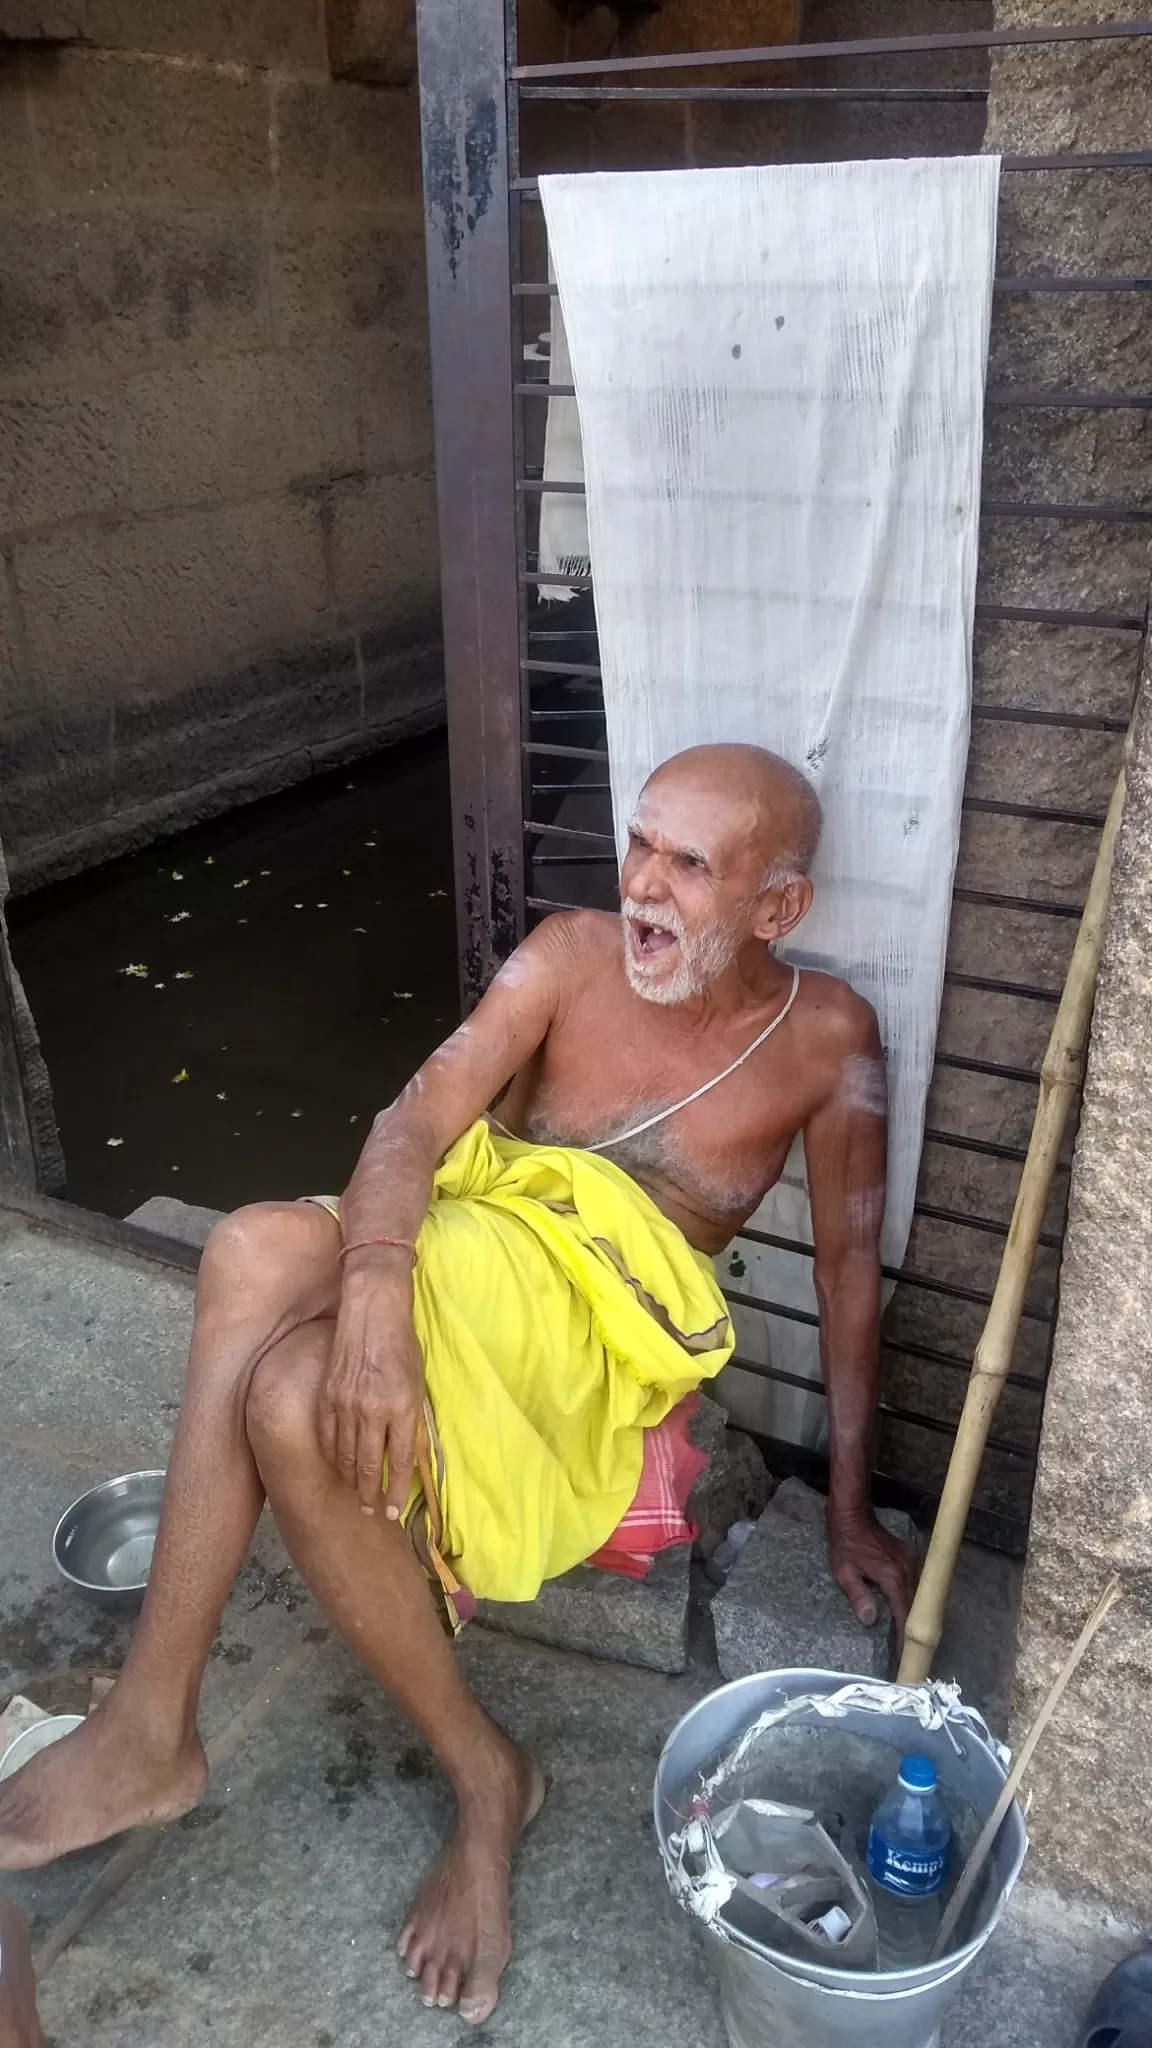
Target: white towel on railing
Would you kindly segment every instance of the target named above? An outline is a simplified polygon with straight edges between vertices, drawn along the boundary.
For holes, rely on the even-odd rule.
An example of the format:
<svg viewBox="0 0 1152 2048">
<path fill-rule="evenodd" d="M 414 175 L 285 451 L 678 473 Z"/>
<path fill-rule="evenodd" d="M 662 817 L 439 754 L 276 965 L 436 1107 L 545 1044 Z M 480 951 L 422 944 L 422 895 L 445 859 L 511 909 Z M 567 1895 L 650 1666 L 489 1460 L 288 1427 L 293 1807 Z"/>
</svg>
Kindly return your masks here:
<svg viewBox="0 0 1152 2048">
<path fill-rule="evenodd" d="M 784 957 L 844 974 L 877 1008 L 889 1067 L 890 1149 L 884 1261 L 900 1264 L 911 1218 L 940 999 L 967 744 L 984 387 L 993 271 L 999 160 L 989 156 L 758 168 L 548 177 L 540 182 L 577 394 L 617 837 L 650 768 L 685 746 L 714 739 L 751 740 L 776 749 L 810 774 L 826 808 L 815 905 Z M 738 1310 L 740 1351 L 812 1379 L 819 1368 L 812 1329 Z M 811 1263 L 792 1254 L 744 1245 L 742 1289 L 812 1311 Z M 779 1235 L 811 1239 L 800 1149 L 757 1220 Z M 825 1410 L 809 1396 L 775 1387 L 760 1426 L 805 1442 L 817 1441 Z"/>
</svg>

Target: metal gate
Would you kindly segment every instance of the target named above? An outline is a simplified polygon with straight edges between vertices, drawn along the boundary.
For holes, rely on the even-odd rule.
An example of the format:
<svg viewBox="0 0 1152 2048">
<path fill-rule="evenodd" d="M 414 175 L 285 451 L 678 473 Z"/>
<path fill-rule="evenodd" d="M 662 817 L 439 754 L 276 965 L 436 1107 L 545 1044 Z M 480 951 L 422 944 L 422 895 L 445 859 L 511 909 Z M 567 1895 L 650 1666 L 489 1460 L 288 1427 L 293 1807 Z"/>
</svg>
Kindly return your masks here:
<svg viewBox="0 0 1152 2048">
<path fill-rule="evenodd" d="M 786 160 L 797 151 L 822 157 L 949 152 L 982 146 L 989 52 L 1152 36 L 1152 21 L 967 31 L 530 65 L 517 63 L 517 0 L 418 0 L 432 361 L 462 998 L 468 1008 L 536 916 L 570 904 L 615 905 L 615 869 L 591 579 L 540 572 L 535 553 L 546 399 L 572 390 L 549 382 L 536 345 L 551 295 L 534 171 L 573 167 L 573 118 L 590 134 L 606 108 L 614 125 L 604 149 L 638 168 L 653 144 L 653 117 L 708 123 L 710 162 Z M 938 1493 L 1024 1156 L 1042 1056 L 1136 682 L 1146 598 L 1107 607 L 994 586 L 979 591 L 973 737 L 941 1030 L 912 1236 L 885 1321 L 878 1492 L 924 1508 Z M 1148 304 L 1152 275 L 1099 275 L 1090 267 L 998 273 L 995 289 L 1012 374 L 998 382 L 995 339 L 987 409 L 981 564 L 996 563 L 1004 534 L 1039 533 L 1032 573 L 1041 581 L 1045 535 L 1103 531 L 1146 578 L 1152 499 L 1146 467 L 1128 502 L 1068 502 L 1049 489 L 1002 488 L 1000 477 L 1042 475 L 1044 463 L 1016 459 L 1031 422 L 1093 414 L 1149 414 L 1152 396 L 1082 385 L 1049 389 L 1022 378 L 1016 306 L 1038 303 L 1081 314 L 1090 349 L 1094 308 Z M 992 1436 L 969 1531 L 1004 1549 L 1023 1550 L 1056 1299 L 1067 1185 L 1065 1166 L 1046 1230 L 997 1433 Z M 1027 689 L 983 686 L 1003 634 L 1044 634 L 1055 679 L 1047 702 L 1029 702 Z M 1146 173 L 1152 150 L 1003 157 L 1005 181 L 1077 172 Z M 1064 682 L 1080 645 L 1107 649 L 1106 676 L 1087 706 Z M 740 1238 L 722 1273 L 730 1299 L 774 1317 L 816 1319 L 741 1291 Z M 771 158 L 738 127 L 769 109 L 781 126 Z M 751 1378 L 790 1379 L 779 1367 L 743 1360 L 728 1370 Z M 580 587 L 564 608 L 540 601 L 549 582 Z M 747 1227 L 741 1239 L 811 1251 Z M 729 143 L 716 123 L 727 109 L 735 123 Z M 775 1464 L 803 1462 L 770 1445 Z M 832 20 L 838 0 L 816 0 Z"/>
</svg>

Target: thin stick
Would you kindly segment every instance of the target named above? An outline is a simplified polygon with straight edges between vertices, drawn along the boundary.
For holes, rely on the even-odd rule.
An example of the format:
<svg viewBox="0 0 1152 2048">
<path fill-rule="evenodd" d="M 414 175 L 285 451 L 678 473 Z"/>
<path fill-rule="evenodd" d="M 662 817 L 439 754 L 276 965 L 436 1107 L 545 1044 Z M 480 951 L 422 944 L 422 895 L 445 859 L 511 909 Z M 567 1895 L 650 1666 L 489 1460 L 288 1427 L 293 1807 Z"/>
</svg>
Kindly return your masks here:
<svg viewBox="0 0 1152 2048">
<path fill-rule="evenodd" d="M 992 1418 L 1006 1379 L 1069 1111 L 1080 1082 L 1105 926 L 1114 848 L 1124 803 L 1125 771 L 1122 765 L 1107 814 L 1088 895 L 1059 1007 L 1041 1070 L 1039 1100 L 1006 1245 L 984 1328 L 975 1354 L 964 1405 L 927 1555 L 908 1619 L 898 1677 L 901 1684 L 920 1684 L 928 1677 L 942 1632 L 944 1612 Z"/>
<path fill-rule="evenodd" d="M 998 1832 L 1036 1747 L 1055 1711 L 1069 1682 L 1097 1631 L 1121 1595 L 1121 1580 L 1114 1575 L 1105 1589 L 1053 1684 L 1038 1713 L 992 1810 L 973 1848 L 951 1899 L 944 1913 L 927 1960 L 933 1961 L 945 1950 L 985 1864 Z"/>
</svg>

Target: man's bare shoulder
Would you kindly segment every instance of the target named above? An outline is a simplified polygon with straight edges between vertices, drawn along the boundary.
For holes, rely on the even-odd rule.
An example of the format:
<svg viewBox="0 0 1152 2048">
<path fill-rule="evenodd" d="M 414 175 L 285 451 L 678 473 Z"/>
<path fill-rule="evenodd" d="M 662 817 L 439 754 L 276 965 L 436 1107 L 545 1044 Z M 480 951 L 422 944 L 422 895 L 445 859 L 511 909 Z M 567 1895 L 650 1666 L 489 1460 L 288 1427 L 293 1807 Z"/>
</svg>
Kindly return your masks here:
<svg viewBox="0 0 1152 2048">
<path fill-rule="evenodd" d="M 844 980 L 818 970 L 804 972 L 801 983 L 808 1049 L 819 1056 L 832 1077 L 840 1073 L 850 1064 L 884 1062 L 877 1017 L 873 1006 Z"/>
<path fill-rule="evenodd" d="M 598 969 L 606 969 L 620 951 L 619 920 L 614 914 L 587 909 L 556 912 L 540 922 L 504 964 L 495 980 L 507 990 L 544 976 L 560 993 Z"/>
</svg>

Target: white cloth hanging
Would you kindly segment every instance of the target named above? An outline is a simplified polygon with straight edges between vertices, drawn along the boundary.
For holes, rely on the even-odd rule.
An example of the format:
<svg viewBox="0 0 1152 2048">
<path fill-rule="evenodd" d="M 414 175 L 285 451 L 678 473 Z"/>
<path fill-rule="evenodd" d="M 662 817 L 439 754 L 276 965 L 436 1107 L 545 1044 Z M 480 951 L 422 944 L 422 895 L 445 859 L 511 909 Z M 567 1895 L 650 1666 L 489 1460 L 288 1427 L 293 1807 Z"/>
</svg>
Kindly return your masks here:
<svg viewBox="0 0 1152 2048">
<path fill-rule="evenodd" d="M 883 1259 L 899 1266 L 910 1225 L 939 1007 L 967 746 L 984 389 L 1000 160 L 986 156 L 717 170 L 545 177 L 541 189 L 577 395 L 617 838 L 650 769 L 682 748 L 714 739 L 755 741 L 775 749 L 808 773 L 826 808 L 813 908 L 783 956 L 842 974 L 876 1007 L 889 1067 L 890 1153 Z M 738 1352 L 814 1379 L 819 1371 L 813 1330 L 738 1309 Z M 813 1310 L 810 1260 L 744 1244 L 741 1289 Z M 811 1242 L 800 1146 L 756 1219 L 773 1233 Z M 814 1397 L 774 1386 L 759 1426 L 797 1441 L 818 1442 L 826 1410 Z"/>
</svg>

